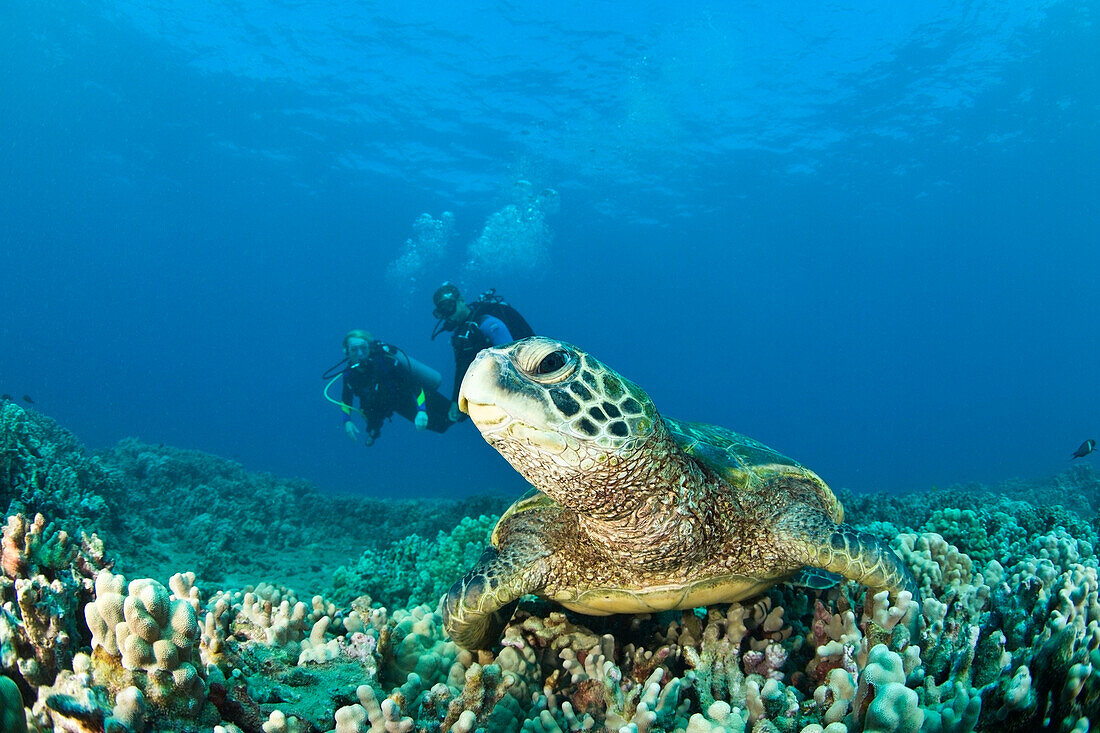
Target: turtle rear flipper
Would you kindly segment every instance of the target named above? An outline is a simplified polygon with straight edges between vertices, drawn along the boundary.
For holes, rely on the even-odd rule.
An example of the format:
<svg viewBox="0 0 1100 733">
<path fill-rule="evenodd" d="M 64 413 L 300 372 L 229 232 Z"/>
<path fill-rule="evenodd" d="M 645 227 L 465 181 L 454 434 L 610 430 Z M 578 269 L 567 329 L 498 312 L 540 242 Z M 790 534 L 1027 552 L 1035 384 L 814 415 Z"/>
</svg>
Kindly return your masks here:
<svg viewBox="0 0 1100 733">
<path fill-rule="evenodd" d="M 541 587 L 544 576 L 541 562 L 529 563 L 517 562 L 516 553 L 503 553 L 490 546 L 483 553 L 477 564 L 450 588 L 443 600 L 443 619 L 445 631 L 458 646 L 468 650 L 488 649 L 498 642 L 505 626 L 512 617 L 520 597 Z"/>
</svg>

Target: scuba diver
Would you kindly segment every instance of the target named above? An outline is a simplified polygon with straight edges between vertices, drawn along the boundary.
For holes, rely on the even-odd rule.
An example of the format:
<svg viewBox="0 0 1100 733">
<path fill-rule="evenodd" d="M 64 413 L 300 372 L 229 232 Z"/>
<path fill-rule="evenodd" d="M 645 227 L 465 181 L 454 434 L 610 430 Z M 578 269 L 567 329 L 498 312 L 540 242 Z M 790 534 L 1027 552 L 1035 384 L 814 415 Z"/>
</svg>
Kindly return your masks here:
<svg viewBox="0 0 1100 733">
<path fill-rule="evenodd" d="M 418 431 L 428 430 L 444 433 L 454 422 L 448 419 L 450 401 L 437 390 L 442 377 L 437 371 L 410 357 L 400 348 L 371 338 L 368 332 L 356 329 L 348 332 L 343 339 L 345 358 L 328 370 L 322 377 L 330 380 L 324 390 L 325 398 L 342 408 L 344 415 L 344 429 L 350 440 L 357 440 L 359 428 L 352 420 L 352 411 L 360 412 L 366 423 L 365 445 L 371 446 L 379 436 L 383 421 L 391 418 L 395 412 L 412 421 Z M 335 400 L 329 394 L 329 388 L 341 377 L 343 381 L 341 400 Z M 356 396 L 359 400 L 359 408 L 353 407 Z"/>
<path fill-rule="evenodd" d="M 451 340 L 456 362 L 453 391 L 448 416 L 453 423 L 466 418 L 458 409 L 458 396 L 461 383 L 467 369 L 477 354 L 483 349 L 535 335 L 522 315 L 495 293 L 495 289 L 489 289 L 475 301 L 468 304 L 464 301 L 458 288 L 449 282 L 444 282 L 433 294 L 433 316 L 438 320 L 430 338 L 434 340 L 442 331 L 453 331 Z"/>
</svg>

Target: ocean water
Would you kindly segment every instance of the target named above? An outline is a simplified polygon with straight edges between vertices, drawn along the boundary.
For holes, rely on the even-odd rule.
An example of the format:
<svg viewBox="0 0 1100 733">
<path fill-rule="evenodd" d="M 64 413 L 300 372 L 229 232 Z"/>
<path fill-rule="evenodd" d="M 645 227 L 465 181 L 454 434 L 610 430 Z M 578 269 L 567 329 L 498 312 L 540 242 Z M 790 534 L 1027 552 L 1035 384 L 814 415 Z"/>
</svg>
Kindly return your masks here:
<svg viewBox="0 0 1100 733">
<path fill-rule="evenodd" d="M 1045 730 L 1085 733 L 1100 721 L 1100 454 L 1069 459 L 1083 440 L 1100 438 L 1100 240 L 1100 2 L 840 3 L 373 3 L 342 0 L 0 0 L 0 571 L 0 733 L 84 730 L 267 733 L 412 731 L 684 733 Z M 771 484 L 713 495 L 666 516 L 660 487 L 596 486 L 629 516 L 587 524 L 568 511 L 581 500 L 546 484 L 561 506 L 511 514 L 499 527 L 499 567 L 485 551 L 491 526 L 526 484 L 468 422 L 432 435 L 395 416 L 372 447 L 346 440 L 341 413 L 321 392 L 348 329 L 366 329 L 440 371 L 448 392 L 454 366 L 447 338 L 432 340 L 431 293 L 447 279 L 471 297 L 494 287 L 542 334 L 574 343 L 642 386 L 665 416 L 720 424 L 756 438 L 810 467 L 835 487 L 849 525 L 840 531 Z M 845 574 L 846 582 L 794 574 L 805 561 Z M 502 605 L 501 628 L 477 626 Z"/>
<path fill-rule="evenodd" d="M 520 479 L 465 422 L 444 435 L 419 434 L 397 417 L 370 449 L 346 440 L 338 410 L 322 399 L 320 374 L 338 359 L 345 331 L 363 327 L 451 377 L 453 362 L 445 338 L 432 342 L 431 291 L 448 278 L 474 294 L 493 286 L 541 333 L 578 344 L 644 387 L 666 415 L 722 424 L 756 437 L 812 467 L 835 487 L 889 491 L 1054 474 L 1084 439 L 1100 437 L 1100 241 L 1100 6 L 1095 2 L 929 2 L 920 4 L 631 3 L 494 4 L 125 0 L 50 2 L 4 0 L 0 13 L 0 392 L 23 396 L 96 449 L 128 436 L 231 457 L 253 470 L 306 478 L 325 490 L 376 496 L 452 496 L 520 490 Z"/>
</svg>

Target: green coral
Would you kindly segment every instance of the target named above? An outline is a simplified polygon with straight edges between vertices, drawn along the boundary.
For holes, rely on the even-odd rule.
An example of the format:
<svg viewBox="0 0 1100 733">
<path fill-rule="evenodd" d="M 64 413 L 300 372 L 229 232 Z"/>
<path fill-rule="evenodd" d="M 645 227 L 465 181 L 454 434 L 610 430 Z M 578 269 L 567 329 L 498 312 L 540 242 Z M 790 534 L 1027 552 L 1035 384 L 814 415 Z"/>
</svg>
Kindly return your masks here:
<svg viewBox="0 0 1100 733">
<path fill-rule="evenodd" d="M 488 544 L 488 538 L 498 517 L 481 515 L 477 518 L 465 517 L 449 532 L 440 531 L 432 541 L 413 534 L 392 543 L 384 550 L 369 549 L 363 552 L 355 566 L 351 568 L 342 566 L 335 571 L 332 590 L 327 594 L 340 601 L 347 601 L 359 595 L 366 595 L 390 608 L 425 603 L 434 605 L 456 579 L 474 565 Z"/>
<path fill-rule="evenodd" d="M 922 528 L 922 532 L 930 532 L 939 534 L 949 543 L 953 545 L 964 543 L 967 548 L 967 554 L 974 562 L 983 563 L 996 558 L 1000 548 L 993 542 L 981 515 L 973 509 L 949 508 L 935 511 Z"/>
<path fill-rule="evenodd" d="M 286 575 L 287 557 L 298 553 L 308 565 L 299 571 L 318 586 L 332 573 L 325 568 L 349 562 L 365 547 L 380 554 L 401 542 L 415 545 L 404 551 L 407 557 L 419 554 L 411 535 L 430 537 L 455 526 L 461 518 L 471 513 L 502 512 L 509 502 L 506 497 L 470 497 L 462 500 L 396 501 L 368 497 L 327 495 L 310 483 L 247 470 L 237 462 L 201 452 L 147 444 L 130 438 L 97 456 L 119 479 L 120 502 L 132 508 L 117 519 L 123 525 L 111 540 L 126 562 L 120 569 L 155 575 L 169 575 L 180 568 L 164 563 L 168 557 L 183 558 L 208 583 L 222 580 L 226 565 L 258 578 Z M 188 531 L 180 531 L 181 516 L 188 520 Z M 306 583 L 289 583 L 304 591 Z M 398 551 L 393 560 L 404 562 Z M 202 536 L 201 544 L 189 539 Z M 325 526 L 321 536 L 315 527 Z M 252 551 L 263 546 L 263 554 Z"/>
<path fill-rule="evenodd" d="M 98 458 L 88 456 L 73 435 L 45 416 L 10 402 L 0 402 L 0 501 L 8 514 L 21 513 L 33 516 L 40 512 L 76 535 L 83 529 L 99 528 L 110 521 L 110 499 L 118 495 L 119 486 L 117 478 Z"/>
</svg>

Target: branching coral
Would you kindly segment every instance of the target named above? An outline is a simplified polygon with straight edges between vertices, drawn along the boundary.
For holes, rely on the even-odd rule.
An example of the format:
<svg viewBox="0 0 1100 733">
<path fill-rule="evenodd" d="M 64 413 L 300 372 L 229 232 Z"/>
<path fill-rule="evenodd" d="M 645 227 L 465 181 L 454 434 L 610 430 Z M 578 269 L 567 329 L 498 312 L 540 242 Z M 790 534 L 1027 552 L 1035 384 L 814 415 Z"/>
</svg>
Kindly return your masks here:
<svg viewBox="0 0 1100 733">
<path fill-rule="evenodd" d="M 85 537 L 84 546 L 74 543 L 67 532 L 47 523 L 40 513 L 32 522 L 20 513 L 8 516 L 0 546 L 0 563 L 4 568 L 4 578 L 0 580 L 0 600 L 5 606 L 0 612 L 0 656 L 6 669 L 31 685 L 50 684 L 61 670 L 69 665 L 80 641 L 81 631 L 77 624 L 81 605 L 91 598 L 91 576 L 95 566 L 102 564 L 102 547 L 95 537 Z"/>
</svg>

